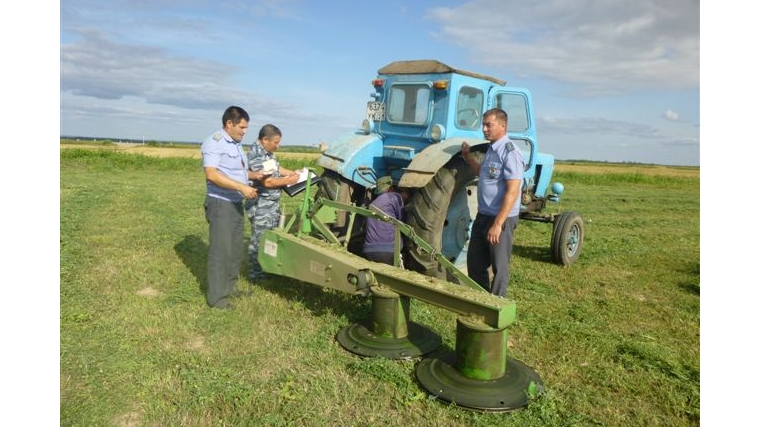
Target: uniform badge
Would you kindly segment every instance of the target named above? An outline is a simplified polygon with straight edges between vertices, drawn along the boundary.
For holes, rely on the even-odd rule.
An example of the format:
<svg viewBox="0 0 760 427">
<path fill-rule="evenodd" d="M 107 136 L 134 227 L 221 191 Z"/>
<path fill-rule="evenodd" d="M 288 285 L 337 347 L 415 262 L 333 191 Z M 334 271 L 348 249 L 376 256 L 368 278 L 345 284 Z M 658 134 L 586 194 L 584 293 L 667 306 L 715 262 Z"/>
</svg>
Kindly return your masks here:
<svg viewBox="0 0 760 427">
<path fill-rule="evenodd" d="M 222 137 L 221 133 L 218 133 L 214 135 L 213 138 L 214 141 L 219 141 Z"/>
</svg>

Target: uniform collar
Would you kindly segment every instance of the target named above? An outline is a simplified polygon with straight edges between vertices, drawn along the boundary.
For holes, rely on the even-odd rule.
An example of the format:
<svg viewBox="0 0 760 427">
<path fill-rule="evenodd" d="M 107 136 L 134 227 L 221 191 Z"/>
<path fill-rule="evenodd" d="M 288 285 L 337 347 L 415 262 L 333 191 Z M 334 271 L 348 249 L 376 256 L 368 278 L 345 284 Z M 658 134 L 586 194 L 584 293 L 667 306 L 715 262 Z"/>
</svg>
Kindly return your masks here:
<svg viewBox="0 0 760 427">
<path fill-rule="evenodd" d="M 264 152 L 271 156 L 273 156 L 273 152 L 268 151 L 266 148 L 264 148 L 259 139 L 256 139 L 255 142 Z"/>
<path fill-rule="evenodd" d="M 496 141 L 491 143 L 490 145 L 493 150 L 498 150 L 503 146 L 510 140 L 507 134 L 505 134 L 505 135 Z"/>
<path fill-rule="evenodd" d="M 221 132 L 226 142 L 231 143 L 239 144 L 241 142 L 235 141 L 223 128 Z"/>
</svg>

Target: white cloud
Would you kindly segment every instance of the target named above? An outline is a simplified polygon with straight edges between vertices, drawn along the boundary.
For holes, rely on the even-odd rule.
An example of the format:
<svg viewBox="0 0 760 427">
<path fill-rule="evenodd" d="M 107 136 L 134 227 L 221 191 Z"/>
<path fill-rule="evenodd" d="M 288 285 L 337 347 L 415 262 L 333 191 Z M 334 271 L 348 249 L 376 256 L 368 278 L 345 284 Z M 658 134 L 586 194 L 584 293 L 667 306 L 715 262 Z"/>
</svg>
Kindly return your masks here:
<svg viewBox="0 0 760 427">
<path fill-rule="evenodd" d="M 544 132 L 550 132 L 559 134 L 578 135 L 611 135 L 615 136 L 636 135 L 640 138 L 649 139 L 659 139 L 663 137 L 657 129 L 646 124 L 615 120 L 599 117 L 562 118 L 544 117 L 538 117 L 538 127 Z"/>
<path fill-rule="evenodd" d="M 504 70 L 507 75 L 532 75 L 576 85 L 574 96 L 630 93 L 636 90 L 666 88 L 693 88 L 699 86 L 699 0 L 645 0 L 633 2 L 626 0 L 610 0 L 599 2 L 589 0 L 525 2 L 497 0 L 473 0 L 460 6 L 431 9 L 430 17 L 440 23 L 442 30 L 437 36 L 468 50 L 473 60 Z"/>
<path fill-rule="evenodd" d="M 663 115 L 668 120 L 674 121 L 678 121 L 679 119 L 679 113 L 675 111 L 668 109 L 670 110 L 665 111 Z"/>
<path fill-rule="evenodd" d="M 207 60 L 171 55 L 162 49 L 158 48 L 117 43 L 110 40 L 100 32 L 92 30 L 81 33 L 82 38 L 73 43 L 61 43 L 61 91 L 73 94 L 103 99 L 120 99 L 127 96 L 138 96 L 150 103 L 173 105 L 194 109 L 224 109 L 227 102 L 220 100 L 219 93 L 226 93 L 236 70 L 229 65 Z M 240 98 L 232 101 L 237 102 L 244 99 L 257 104 L 266 101 L 258 100 L 255 94 L 236 93 Z"/>
</svg>

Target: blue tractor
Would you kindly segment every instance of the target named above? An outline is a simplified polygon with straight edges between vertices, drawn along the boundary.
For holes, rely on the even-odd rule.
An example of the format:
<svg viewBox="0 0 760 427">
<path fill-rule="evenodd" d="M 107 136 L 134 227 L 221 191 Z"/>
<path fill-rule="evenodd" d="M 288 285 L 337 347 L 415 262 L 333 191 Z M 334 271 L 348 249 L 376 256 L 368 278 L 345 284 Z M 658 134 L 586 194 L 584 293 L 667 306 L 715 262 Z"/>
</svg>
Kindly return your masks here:
<svg viewBox="0 0 760 427">
<path fill-rule="evenodd" d="M 324 168 L 317 196 L 359 206 L 367 206 L 374 196 L 373 190 L 381 177 L 390 176 L 397 186 L 410 189 L 412 195 L 407 206 L 407 222 L 418 235 L 458 267 L 465 267 L 468 238 L 477 207 L 477 177 L 470 172 L 461 156 L 461 144 L 466 141 L 475 155 L 483 156 L 489 143 L 482 138 L 482 113 L 497 106 L 508 113 L 508 135 L 525 156 L 526 162 L 520 219 L 553 224 L 550 253 L 552 262 L 567 266 L 578 259 L 583 244 L 584 222 L 577 212 L 544 213 L 547 202 L 557 202 L 565 187 L 555 182 L 549 191 L 554 165 L 554 156 L 540 152 L 530 92 L 524 88 L 507 86 L 504 80 L 454 68 L 435 60 L 394 61 L 380 69 L 372 82 L 374 90 L 367 105 L 367 115 L 359 130 L 332 141 L 317 162 Z M 430 276 L 451 279 L 430 254 L 412 246 L 405 248 L 404 266 Z M 351 229 L 350 241 L 362 241 L 355 238 L 363 227 L 348 226 L 349 218 L 343 213 L 332 226 L 337 236 Z M 361 247 L 348 247 L 350 251 L 360 254 Z"/>
</svg>

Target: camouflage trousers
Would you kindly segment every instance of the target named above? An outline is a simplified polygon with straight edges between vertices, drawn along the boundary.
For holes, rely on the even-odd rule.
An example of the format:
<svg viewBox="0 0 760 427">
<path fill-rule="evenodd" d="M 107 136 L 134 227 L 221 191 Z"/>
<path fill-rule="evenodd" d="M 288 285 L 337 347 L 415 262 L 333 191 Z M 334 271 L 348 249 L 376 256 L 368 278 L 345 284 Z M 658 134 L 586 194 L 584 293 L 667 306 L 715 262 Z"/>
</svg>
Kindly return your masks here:
<svg viewBox="0 0 760 427">
<path fill-rule="evenodd" d="M 280 212 L 279 200 L 275 201 L 262 199 L 255 199 L 246 204 L 246 213 L 251 225 L 251 234 L 248 246 L 248 278 L 255 279 L 265 277 L 263 270 L 258 261 L 258 255 L 261 237 L 264 231 L 276 228 L 279 224 Z"/>
</svg>

